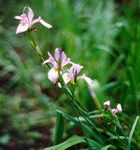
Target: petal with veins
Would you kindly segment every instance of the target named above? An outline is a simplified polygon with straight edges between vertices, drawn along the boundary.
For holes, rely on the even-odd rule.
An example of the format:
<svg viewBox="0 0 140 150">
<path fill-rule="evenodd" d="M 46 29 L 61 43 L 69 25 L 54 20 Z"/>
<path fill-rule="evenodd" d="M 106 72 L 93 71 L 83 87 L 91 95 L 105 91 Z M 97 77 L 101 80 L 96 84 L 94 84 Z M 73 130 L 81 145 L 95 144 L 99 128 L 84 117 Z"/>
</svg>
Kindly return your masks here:
<svg viewBox="0 0 140 150">
<path fill-rule="evenodd" d="M 57 62 L 60 61 L 61 61 L 62 57 L 62 55 L 63 51 L 61 49 L 57 48 L 56 47 L 54 56 Z"/>
<path fill-rule="evenodd" d="M 51 53 L 48 52 L 49 58 L 43 62 L 43 65 L 47 63 L 51 63 L 53 66 L 53 68 L 58 69 L 58 65 L 54 58 L 51 54 Z"/>
<path fill-rule="evenodd" d="M 71 80 L 71 79 L 68 73 L 64 73 L 62 76 L 63 79 L 65 84 L 68 84 Z"/>
<path fill-rule="evenodd" d="M 41 17 L 37 17 L 39 18 L 33 20 L 31 24 L 32 26 L 37 23 L 41 23 L 40 22 Z"/>
<path fill-rule="evenodd" d="M 34 15 L 33 10 L 29 7 L 28 8 L 28 19 L 31 25 Z"/>
<path fill-rule="evenodd" d="M 43 65 L 49 63 L 50 63 L 49 59 L 48 59 L 44 61 L 43 64 Z"/>
<path fill-rule="evenodd" d="M 18 20 L 21 20 L 23 18 L 20 16 L 15 16 L 14 18 Z"/>
<path fill-rule="evenodd" d="M 55 68 L 58 68 L 58 65 L 53 56 L 48 52 L 49 58 L 48 59 L 51 64 L 53 64 L 54 69 Z"/>
<path fill-rule="evenodd" d="M 54 68 L 53 68 L 49 70 L 48 75 L 48 79 L 55 84 L 58 80 L 58 71 Z"/>
<path fill-rule="evenodd" d="M 63 67 L 70 63 L 70 59 L 68 58 L 67 57 L 65 53 L 63 51 L 62 55 L 62 59 L 61 66 Z"/>
<path fill-rule="evenodd" d="M 94 81 L 90 78 L 84 74 L 82 75 L 77 77 L 77 79 L 81 79 L 85 80 L 85 81 L 89 86 L 93 88 L 94 84 Z"/>
<path fill-rule="evenodd" d="M 66 55 L 61 49 L 57 48 L 55 50 L 55 58 L 59 65 L 60 64 L 61 65 L 61 69 L 65 66 L 70 63 L 70 59 L 69 58 L 68 59 Z"/>
<path fill-rule="evenodd" d="M 44 26 L 48 28 L 52 28 L 52 25 L 49 24 L 42 19 L 40 19 L 40 23 Z"/>
<path fill-rule="evenodd" d="M 24 32 L 28 30 L 28 24 L 19 24 L 16 31 L 16 34 Z"/>
<path fill-rule="evenodd" d="M 94 83 L 94 81 L 90 78 L 85 75 L 84 74 L 84 79 L 89 86 L 93 87 Z"/>
<path fill-rule="evenodd" d="M 69 72 L 73 73 L 74 77 L 76 73 L 76 76 L 81 70 L 81 69 L 84 67 L 78 64 L 74 64 L 76 63 L 71 62 L 72 66 L 69 70 Z"/>
</svg>

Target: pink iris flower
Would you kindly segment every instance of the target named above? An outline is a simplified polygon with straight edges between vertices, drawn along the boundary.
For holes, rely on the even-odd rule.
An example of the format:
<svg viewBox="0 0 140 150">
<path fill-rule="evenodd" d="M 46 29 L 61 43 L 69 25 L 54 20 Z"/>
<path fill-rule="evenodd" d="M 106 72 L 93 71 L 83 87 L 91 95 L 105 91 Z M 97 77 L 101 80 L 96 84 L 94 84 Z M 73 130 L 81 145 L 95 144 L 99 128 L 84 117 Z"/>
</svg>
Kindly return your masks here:
<svg viewBox="0 0 140 150">
<path fill-rule="evenodd" d="M 110 101 L 108 100 L 109 101 L 105 101 L 104 104 L 104 108 L 106 109 L 110 108 Z"/>
<path fill-rule="evenodd" d="M 76 64 L 72 62 L 71 62 L 69 58 L 67 58 L 66 54 L 58 48 L 56 48 L 55 51 L 54 58 L 48 51 L 49 58 L 42 63 L 44 64 L 48 63 L 52 64 L 52 68 L 49 70 L 48 75 L 48 79 L 55 84 L 56 83 L 58 82 L 59 74 L 62 75 L 62 78 L 65 84 L 67 85 L 68 83 L 72 83 L 74 84 L 78 78 L 79 81 L 79 79 L 83 79 L 87 82 L 90 87 L 93 87 L 93 80 L 88 77 L 84 74 L 85 75 L 78 76 L 79 73 L 83 67 L 84 66 L 78 65 L 80 64 Z M 64 67 L 69 64 L 73 65 L 68 69 L 64 70 Z"/>
<path fill-rule="evenodd" d="M 112 113 L 115 114 L 119 112 L 122 112 L 122 109 L 121 104 L 117 104 L 116 108 L 111 109 Z"/>
<path fill-rule="evenodd" d="M 51 69 L 49 70 L 48 75 L 48 79 L 55 84 L 58 80 L 60 70 L 61 71 L 63 71 L 64 67 L 68 64 L 70 63 L 70 59 L 68 58 L 67 57 L 65 53 L 61 50 L 58 48 L 56 48 L 55 51 L 54 58 L 48 51 L 49 58 L 42 63 L 44 64 L 49 63 L 53 65 Z"/>
<path fill-rule="evenodd" d="M 69 72 L 64 73 L 63 76 L 62 76 L 65 83 L 65 84 L 72 83 L 74 84 L 76 81 L 77 80 L 81 79 L 85 80 L 87 84 L 91 87 L 93 87 L 93 82 L 95 82 L 84 74 L 79 76 L 78 75 L 81 70 L 82 68 L 83 70 L 83 66 L 82 66 L 78 64 L 72 63 L 71 61 L 72 67 L 67 71 Z"/>
<path fill-rule="evenodd" d="M 62 76 L 65 83 L 66 84 L 70 83 L 68 82 L 75 83 L 76 80 L 79 73 L 83 67 L 83 66 L 78 65 L 80 64 L 76 64 L 72 63 L 72 67 L 70 69 L 69 68 L 67 72 L 62 75 L 64 76 Z"/>
<path fill-rule="evenodd" d="M 18 20 L 19 20 L 19 24 L 17 28 L 16 33 L 17 34 L 24 32 L 31 28 L 32 28 L 33 25 L 39 23 L 40 23 L 47 28 L 52 28 L 52 25 L 51 25 L 46 22 L 40 17 L 36 18 L 38 19 L 33 19 L 34 15 L 34 14 L 33 10 L 29 7 L 28 6 L 28 11 L 27 15 L 25 12 L 24 14 L 24 10 L 27 8 L 25 7 L 22 14 L 19 16 L 15 16 L 14 18 Z"/>
<path fill-rule="evenodd" d="M 121 104 L 117 104 L 117 106 L 116 107 L 111 109 L 111 111 L 114 115 L 115 114 L 119 112 L 122 112 L 122 109 Z M 110 101 L 109 100 L 104 102 L 104 106 L 105 110 L 110 108 Z"/>
</svg>

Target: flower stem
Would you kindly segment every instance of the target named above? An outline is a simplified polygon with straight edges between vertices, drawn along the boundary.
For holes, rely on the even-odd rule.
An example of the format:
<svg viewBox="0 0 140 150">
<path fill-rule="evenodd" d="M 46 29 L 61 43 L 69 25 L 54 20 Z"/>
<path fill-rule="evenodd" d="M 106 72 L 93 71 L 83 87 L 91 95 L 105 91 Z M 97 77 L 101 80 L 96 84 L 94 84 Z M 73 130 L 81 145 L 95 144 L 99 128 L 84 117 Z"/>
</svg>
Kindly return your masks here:
<svg viewBox="0 0 140 150">
<path fill-rule="evenodd" d="M 28 31 L 28 38 L 31 46 L 35 51 L 36 53 L 40 58 L 43 63 L 44 61 L 45 60 L 41 51 L 41 50 L 37 44 L 37 43 L 34 38 L 33 34 L 30 32 L 32 31 Z M 50 67 L 46 62 L 47 67 L 50 69 Z"/>
</svg>

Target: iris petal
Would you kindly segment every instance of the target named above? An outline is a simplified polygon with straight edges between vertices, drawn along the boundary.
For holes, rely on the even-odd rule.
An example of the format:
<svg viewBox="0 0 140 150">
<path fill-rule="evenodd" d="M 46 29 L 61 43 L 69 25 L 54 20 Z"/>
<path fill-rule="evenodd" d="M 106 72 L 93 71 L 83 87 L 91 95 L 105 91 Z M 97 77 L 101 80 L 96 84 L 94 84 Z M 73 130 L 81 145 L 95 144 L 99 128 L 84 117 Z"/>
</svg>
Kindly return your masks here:
<svg viewBox="0 0 140 150">
<path fill-rule="evenodd" d="M 44 26 L 49 29 L 50 28 L 52 28 L 52 25 L 49 24 L 42 19 L 40 19 L 40 23 Z"/>
<path fill-rule="evenodd" d="M 24 32 L 28 30 L 28 24 L 22 24 L 22 23 L 18 25 L 16 32 L 16 34 Z"/>
<path fill-rule="evenodd" d="M 54 68 L 53 68 L 49 70 L 48 75 L 48 79 L 55 84 L 58 80 L 58 71 Z"/>
<path fill-rule="evenodd" d="M 28 19 L 31 25 L 34 15 L 33 10 L 29 7 L 28 8 Z"/>
</svg>

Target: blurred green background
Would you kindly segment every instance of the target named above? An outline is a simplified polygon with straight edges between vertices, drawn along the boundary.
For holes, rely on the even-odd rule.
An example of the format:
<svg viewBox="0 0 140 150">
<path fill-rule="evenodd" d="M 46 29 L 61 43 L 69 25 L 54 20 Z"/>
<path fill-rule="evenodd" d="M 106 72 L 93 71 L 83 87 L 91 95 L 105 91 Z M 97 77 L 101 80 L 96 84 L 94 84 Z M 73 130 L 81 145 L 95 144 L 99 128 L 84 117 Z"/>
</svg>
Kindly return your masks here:
<svg viewBox="0 0 140 150">
<path fill-rule="evenodd" d="M 65 111 L 71 113 L 72 111 L 70 106 L 66 102 L 66 97 L 59 92 L 54 85 L 47 80 L 47 69 L 41 65 L 40 59 L 36 55 L 36 54 L 29 45 L 26 34 L 16 35 L 16 28 L 18 24 L 18 21 L 14 19 L 14 16 L 21 14 L 25 6 L 30 6 L 34 11 L 36 17 L 40 16 L 49 23 L 53 25 L 53 29 L 49 30 L 40 25 L 36 26 L 38 31 L 34 35 L 46 59 L 48 50 L 53 53 L 55 48 L 58 47 L 62 48 L 71 59 L 71 60 L 84 66 L 82 73 L 85 73 L 89 76 L 94 79 L 96 83 L 95 90 L 98 98 L 102 104 L 106 100 L 110 99 L 112 104 L 121 103 L 123 108 L 123 112 L 130 116 L 132 121 L 137 114 L 140 114 L 140 28 L 140 0 L 113 0 L 29 0 L 25 0 L 21 1 L 17 0 L 0 0 L 0 149 L 7 149 L 12 150 L 21 149 L 38 149 L 52 145 L 51 144 L 53 133 L 53 128 L 55 121 L 56 109 L 60 108 Z M 94 110 L 95 106 L 90 97 L 87 86 L 84 82 L 79 82 L 79 101 L 85 105 L 86 105 L 89 110 Z M 140 128 L 137 127 L 135 136 L 136 140 L 140 142 Z"/>
</svg>

